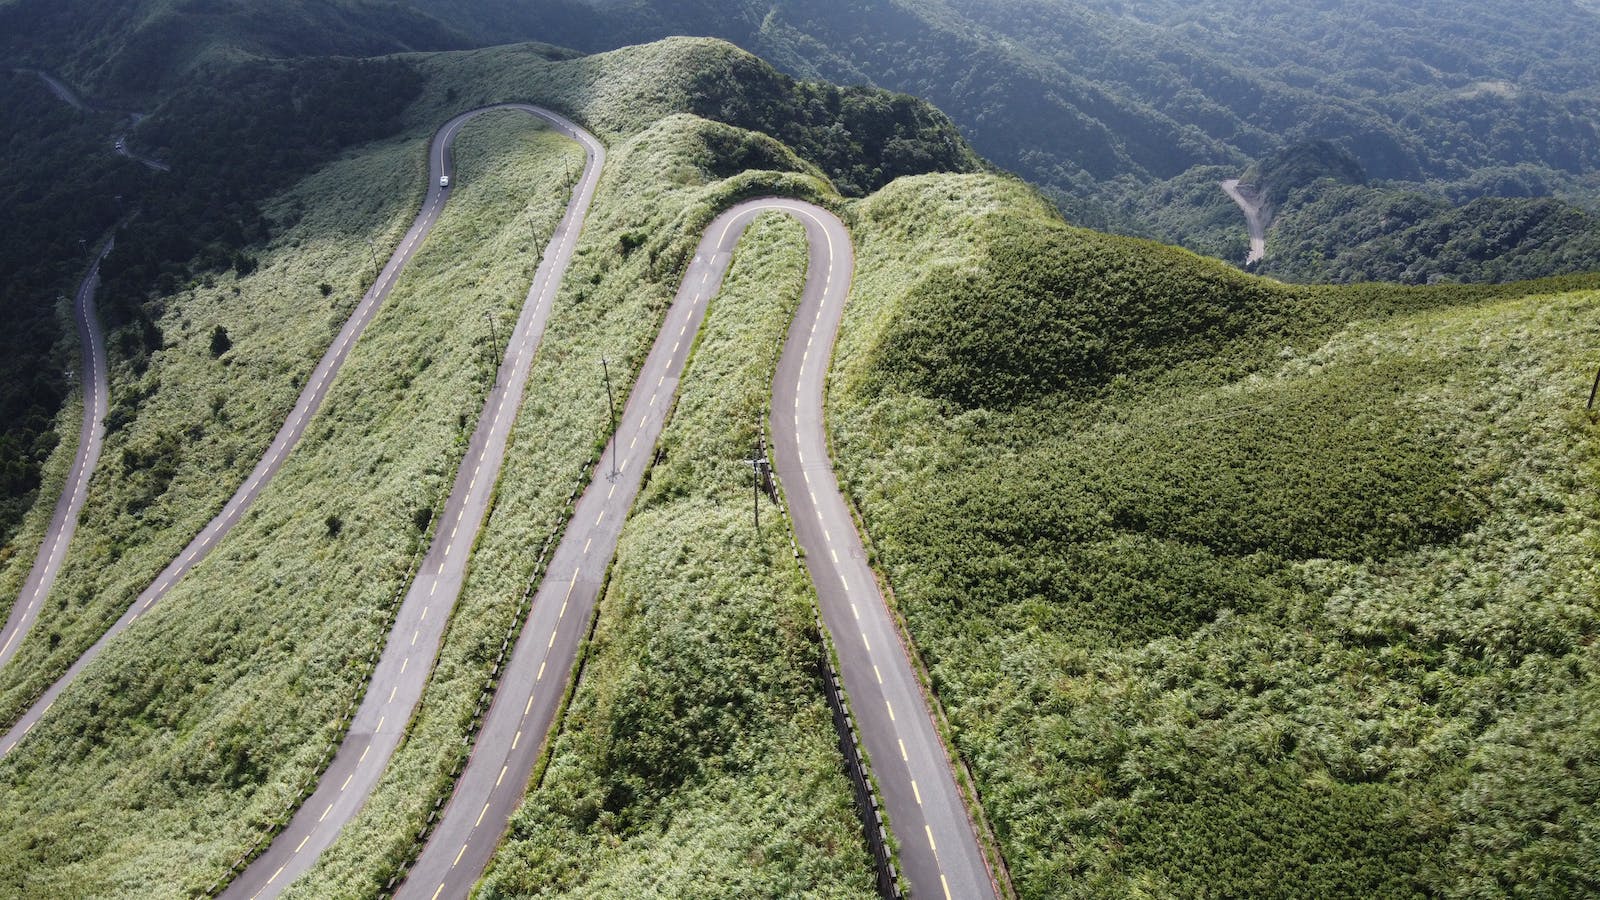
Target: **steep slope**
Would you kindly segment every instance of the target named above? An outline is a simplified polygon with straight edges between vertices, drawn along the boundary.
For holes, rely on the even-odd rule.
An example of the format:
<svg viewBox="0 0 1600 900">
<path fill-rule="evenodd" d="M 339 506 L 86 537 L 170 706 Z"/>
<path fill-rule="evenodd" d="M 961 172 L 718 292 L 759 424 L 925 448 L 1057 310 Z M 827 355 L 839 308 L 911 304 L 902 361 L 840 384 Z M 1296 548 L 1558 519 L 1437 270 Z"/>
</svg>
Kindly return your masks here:
<svg viewBox="0 0 1600 900">
<path fill-rule="evenodd" d="M 487 372 L 475 363 L 489 339 L 478 306 L 503 302 L 501 288 L 525 272 L 524 241 L 539 230 L 569 162 L 542 145 L 486 134 L 471 167 L 464 156 L 459 209 L 448 215 L 358 356 L 255 513 L 122 642 L 115 644 L 0 767 L 13 850 L 1 853 L 0 882 L 8 892 L 177 894 L 208 886 L 275 821 L 340 729 L 336 713 L 365 680 L 363 666 L 437 488 L 449 479 L 456 438 L 469 430 Z M 404 213 L 418 139 L 439 121 L 436 111 L 523 96 L 571 110 L 615 142 L 635 145 L 602 185 L 600 227 L 586 234 L 534 371 L 526 420 L 520 420 L 500 506 L 481 545 L 487 561 L 474 566 L 418 727 L 368 812 L 325 863 L 367 885 L 383 884 L 406 855 L 420 819 L 470 724 L 471 703 L 487 678 L 486 656 L 514 615 L 538 540 L 558 522 L 570 483 L 605 426 L 604 383 L 583 361 L 609 356 L 624 379 L 659 317 L 661 299 L 714 209 L 753 190 L 828 190 L 817 169 L 770 137 L 684 114 L 701 95 L 766 112 L 804 142 L 810 133 L 834 130 L 823 112 L 779 116 L 784 100 L 721 78 L 700 95 L 689 92 L 701 75 L 750 58 L 717 41 L 678 41 L 557 65 L 531 47 L 408 60 L 425 81 L 403 140 L 363 149 L 266 205 L 274 239 L 245 249 L 258 263 L 251 272 L 211 277 L 149 309 L 171 345 L 152 355 L 134 432 L 158 439 L 134 450 L 176 468 L 153 498 L 178 511 L 229 486 L 212 470 L 251 460 L 249 442 L 229 426 L 200 374 L 302 356 L 369 262 L 364 240 Z M 837 758 L 825 733 L 811 743 L 786 742 L 780 771 L 810 772 L 807 789 L 829 813 L 805 825 L 820 841 L 814 863 L 820 883 L 852 884 L 862 856 Z M 844 176 L 868 178 L 930 122 L 947 137 L 906 159 L 971 158 L 951 129 L 923 106 L 878 119 L 884 130 L 852 152 L 818 156 Z M 165 546 L 151 540 L 102 596 L 81 566 L 72 594 L 111 608 Z M 186 534 L 183 525 L 102 507 L 103 526 L 157 528 L 165 541 Z M 214 322 L 247 313 L 264 319 L 236 329 L 220 360 L 205 349 Z M 213 436 L 200 451 L 173 457 L 162 443 L 197 421 Z M 825 723 L 819 694 L 795 695 L 811 675 L 788 673 L 773 686 Z M 787 659 L 815 658 L 814 637 L 786 626 L 775 634 Z M 280 330 L 258 302 L 269 284 L 292 308 Z M 767 82 L 805 97 L 845 95 L 780 80 Z M 98 823 L 70 842 L 55 840 L 68 820 Z M 253 403 L 238 410 L 256 424 L 271 418 Z M 752 163 L 792 175 L 749 173 Z"/>
<path fill-rule="evenodd" d="M 1594 279 L 1482 289 L 1299 289 L 1251 279 L 1182 252 L 1066 228 L 1017 185 L 975 176 L 903 179 L 859 207 L 860 272 L 830 395 L 836 449 L 906 620 L 924 655 L 1023 896 L 1189 895 L 1334 896 L 1512 891 L 1560 894 L 1590 889 L 1595 811 L 1594 718 L 1576 713 L 1600 695 L 1600 589 L 1592 556 L 1600 522 L 1595 420 L 1584 414 L 1600 298 Z"/>
</svg>

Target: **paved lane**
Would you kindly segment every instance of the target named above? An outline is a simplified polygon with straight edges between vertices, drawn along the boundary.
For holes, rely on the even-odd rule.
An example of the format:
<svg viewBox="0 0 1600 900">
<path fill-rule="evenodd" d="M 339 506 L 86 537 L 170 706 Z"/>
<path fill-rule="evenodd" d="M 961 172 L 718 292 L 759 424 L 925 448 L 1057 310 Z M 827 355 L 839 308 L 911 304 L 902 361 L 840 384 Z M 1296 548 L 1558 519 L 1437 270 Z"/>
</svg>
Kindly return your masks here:
<svg viewBox="0 0 1600 900">
<path fill-rule="evenodd" d="M 824 622 L 832 636 L 840 659 L 840 674 L 899 846 L 901 867 L 915 897 L 993 898 L 995 887 L 941 741 L 897 627 L 886 606 L 853 521 L 837 486 L 825 432 L 824 391 L 834 345 L 850 290 L 854 257 L 849 233 L 836 217 L 816 207 L 791 203 L 780 206 L 804 221 L 812 250 L 806 291 L 789 333 L 775 379 L 771 414 L 776 468 L 784 488 L 796 534 L 817 593 Z"/>
<path fill-rule="evenodd" d="M 538 117 L 581 144 L 588 155 L 585 170 L 540 263 L 498 373 L 464 457 L 427 554 L 401 606 L 366 693 L 344 741 L 313 793 L 269 847 L 234 880 L 222 896 L 244 898 L 274 896 L 312 865 L 364 805 L 398 747 L 426 686 L 454 604 L 462 588 L 471 551 L 486 514 L 533 362 L 600 175 L 606 153 L 598 140 L 560 115 L 532 106 L 510 103 L 493 109 L 516 109 Z M 463 124 L 486 110 L 479 109 L 455 118 L 443 129 L 435 151 L 435 164 L 441 173 L 453 172 L 448 150 Z"/>
<path fill-rule="evenodd" d="M 99 282 L 99 266 L 114 247 L 114 237 L 107 240 L 75 294 L 74 313 L 83 359 L 80 381 L 83 387 L 83 405 L 78 450 L 32 568 L 0 636 L 0 667 L 4 667 L 15 655 L 22 641 L 37 620 L 40 605 L 52 589 L 74 535 L 87 494 L 87 489 L 101 453 L 108 400 L 107 363 L 103 336 L 94 301 Z"/>
<path fill-rule="evenodd" d="M 201 562 L 251 506 L 263 488 L 271 481 L 323 402 L 334 379 L 352 347 L 389 296 L 397 278 L 431 230 L 447 200 L 448 192 L 437 185 L 446 165 L 445 150 L 459 128 L 459 120 L 451 120 L 436 134 L 430 154 L 430 171 L 426 197 L 416 219 L 372 287 L 367 292 L 311 374 L 290 415 L 247 480 L 221 510 L 97 642 L 84 653 L 0 738 L 0 757 L 7 756 L 48 711 L 60 695 L 111 642 L 168 593 L 173 584 Z"/>
<path fill-rule="evenodd" d="M 850 285 L 853 257 L 849 235 L 837 218 L 817 207 L 781 198 L 742 202 L 716 219 L 706 233 L 632 392 L 623 420 L 552 559 L 471 757 L 441 820 L 397 896 L 419 900 L 464 899 L 485 869 L 527 789 L 533 765 L 547 740 L 626 518 L 671 405 L 691 344 L 745 229 L 761 212 L 774 210 L 793 215 L 806 226 L 810 250 L 808 281 L 775 384 L 774 424 L 778 468 L 788 487 L 797 529 L 822 601 L 824 618 L 844 659 L 842 674 L 897 832 L 907 875 L 923 896 L 994 897 L 993 885 L 911 667 L 865 563 L 861 545 L 834 483 L 822 431 L 822 384 Z M 805 471 L 819 499 L 796 502 Z M 610 477 L 613 457 L 620 474 Z"/>
</svg>

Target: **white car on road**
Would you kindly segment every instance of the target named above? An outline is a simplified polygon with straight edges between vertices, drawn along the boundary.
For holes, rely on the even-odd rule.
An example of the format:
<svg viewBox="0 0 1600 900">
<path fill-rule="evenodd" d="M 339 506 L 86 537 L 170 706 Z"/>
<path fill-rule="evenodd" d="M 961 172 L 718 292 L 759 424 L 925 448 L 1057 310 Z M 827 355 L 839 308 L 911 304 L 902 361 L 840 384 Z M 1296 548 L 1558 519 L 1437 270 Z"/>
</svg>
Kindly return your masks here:
<svg viewBox="0 0 1600 900">
<path fill-rule="evenodd" d="M 448 175 L 441 176 L 439 184 L 440 188 L 448 188 L 450 183 L 450 179 Z"/>
</svg>

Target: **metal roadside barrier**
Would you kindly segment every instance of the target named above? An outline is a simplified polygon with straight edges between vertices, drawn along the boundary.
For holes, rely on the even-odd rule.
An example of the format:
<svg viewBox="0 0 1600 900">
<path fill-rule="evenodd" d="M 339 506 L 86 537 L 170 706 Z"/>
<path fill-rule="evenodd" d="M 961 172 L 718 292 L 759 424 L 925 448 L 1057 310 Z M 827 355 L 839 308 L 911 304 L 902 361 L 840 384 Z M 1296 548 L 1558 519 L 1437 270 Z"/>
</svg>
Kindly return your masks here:
<svg viewBox="0 0 1600 900">
<path fill-rule="evenodd" d="M 841 679 L 834 664 L 834 650 L 832 638 L 818 610 L 816 623 L 821 645 L 817 665 L 817 671 L 837 734 L 838 747 L 853 788 L 855 803 L 865 839 L 874 863 L 876 887 L 880 896 L 886 900 L 903 900 L 906 893 L 895 863 L 876 788 L 870 774 L 870 766 L 861 745 Z M 780 517 L 784 523 L 795 564 L 804 578 L 810 580 L 786 504 L 780 499 L 777 504 Z M 768 384 L 774 382 L 784 341 L 775 342 Z M 767 446 L 767 416 L 760 418 L 760 442 Z M 780 490 L 778 498 L 787 497 Z"/>
</svg>

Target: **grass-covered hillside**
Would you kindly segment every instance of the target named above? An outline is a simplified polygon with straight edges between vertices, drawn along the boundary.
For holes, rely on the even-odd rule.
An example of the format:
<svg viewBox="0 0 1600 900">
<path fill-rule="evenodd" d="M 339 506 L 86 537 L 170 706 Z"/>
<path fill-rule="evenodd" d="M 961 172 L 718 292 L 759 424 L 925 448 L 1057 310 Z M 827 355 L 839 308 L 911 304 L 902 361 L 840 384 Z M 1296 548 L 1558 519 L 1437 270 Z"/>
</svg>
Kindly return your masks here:
<svg viewBox="0 0 1600 900">
<path fill-rule="evenodd" d="M 839 97 L 825 88 L 771 80 L 796 94 L 742 93 L 750 82 L 716 77 L 751 58 L 720 42 L 678 41 L 557 64 L 537 47 L 406 59 L 421 79 L 419 99 L 402 114 L 399 137 L 351 150 L 260 206 L 267 237 L 244 247 L 248 271 L 195 269 L 170 296 L 157 288 L 141 306 L 162 338 L 138 368 L 124 361 L 113 391 L 133 395 L 129 419 L 108 438 L 103 469 L 55 595 L 1 685 L 8 717 L 88 643 L 232 491 L 279 422 L 301 380 L 370 276 L 369 237 L 384 254 L 416 207 L 428 137 L 453 112 L 495 100 L 535 100 L 574 114 L 608 140 L 612 155 L 532 376 L 493 514 L 414 731 L 372 802 L 301 891 L 325 897 L 333 884 L 370 895 L 394 874 L 461 752 L 470 714 L 544 538 L 558 527 L 567 496 L 608 425 L 598 358 L 610 357 L 618 384 L 628 384 L 704 226 L 735 197 L 772 190 L 839 202 L 824 173 L 872 179 L 887 159 L 971 161 L 959 139 L 910 148 L 935 113 L 879 94 L 905 114 L 879 117 L 880 130 L 807 161 L 771 136 L 693 115 L 702 95 L 754 108 L 799 136 L 828 129 L 826 108 L 781 116 L 783 97 Z M 332 388 L 326 408 L 252 512 L 209 558 L 98 661 L 0 768 L 0 896 L 181 896 L 209 886 L 275 819 L 338 731 L 337 715 L 367 676 L 361 662 L 385 630 L 384 612 L 475 419 L 484 386 L 485 308 L 511 321 L 579 163 L 578 149 L 516 115 L 498 114 L 467 126 L 458 153 L 460 181 L 448 210 Z M 669 665 L 729 665 L 744 673 L 738 684 L 684 678 L 676 687 L 684 708 L 730 702 L 786 711 L 727 746 L 671 739 L 698 729 L 691 720 L 662 720 L 662 751 L 637 771 L 671 761 L 697 777 L 639 785 L 606 801 L 639 829 L 662 824 L 669 808 L 692 831 L 716 822 L 703 847 L 708 864 L 761 884 L 852 894 L 865 882 L 865 855 L 810 664 L 819 652 L 792 561 L 778 544 L 749 546 L 744 569 L 783 592 L 785 610 L 731 643 L 669 660 Z M 636 585 L 602 615 L 652 603 L 670 620 L 698 587 L 657 583 L 657 561 L 642 560 L 613 583 Z M 653 676 L 627 671 L 627 650 L 598 653 L 579 692 Z M 610 860 L 618 873 L 645 864 L 664 848 L 642 831 Z M 702 613 L 715 616 L 770 611 L 753 587 Z M 721 383 L 703 403 L 746 404 L 755 372 Z M 774 284 L 792 282 L 793 244 L 770 235 Z M 778 829 L 752 810 L 778 811 L 801 797 L 807 810 Z M 723 448 L 733 436 L 692 432 L 681 439 Z M 691 647 L 706 621 L 687 618 L 677 634 Z M 605 705 L 586 718 L 600 727 L 628 710 Z M 678 883 L 691 893 L 707 871 L 684 869 Z M 214 354 L 210 337 L 221 324 L 232 346 Z M 761 341 L 782 316 L 763 312 Z M 702 527 L 730 525 L 707 512 Z"/>
<path fill-rule="evenodd" d="M 85 535 L 72 549 L 60 584 L 21 653 L 27 660 L 0 673 L 0 720 L 9 720 L 87 646 L 237 487 L 292 404 L 301 382 L 367 283 L 371 237 L 380 253 L 396 239 L 420 185 L 420 144 L 446 119 L 463 109 L 505 100 L 532 100 L 569 113 L 612 143 L 632 136 L 666 118 L 697 112 L 772 133 L 704 122 L 693 163 L 719 180 L 752 169 L 824 174 L 856 193 L 903 173 L 974 169 L 980 164 L 947 119 L 926 104 L 878 91 L 793 82 L 730 44 L 682 38 L 578 60 L 552 61 L 548 48 L 533 45 L 365 62 L 244 63 L 217 83 L 189 87 L 165 102 L 137 133 L 173 161 L 174 172 L 151 183 L 139 212 L 106 262 L 102 307 L 114 369 L 106 459 L 85 513 Z M 221 325 L 249 365 L 214 366 L 208 353 L 178 351 Z M 631 225 L 658 277 L 676 262 L 660 235 Z M 17 585 L 36 549 L 37 530 L 29 530 L 9 552 Z M 327 161 L 362 137 L 403 134 L 380 152 L 370 146 L 327 169 Z M 654 173 L 668 183 L 698 182 L 699 167 Z M 19 479 L 13 503 L 19 512 L 37 497 L 31 482 Z M 18 459 L 36 468 L 45 453 L 19 446 Z M 191 299 L 207 308 L 200 337 Z M 251 348 L 257 329 L 266 347 Z M 346 255 L 312 263 L 317 254 Z M 100 198 L 86 186 L 78 198 Z"/>
<path fill-rule="evenodd" d="M 627 525 L 579 688 L 541 782 L 527 800 L 494 863 L 484 896 L 652 897 L 871 897 L 871 870 L 848 792 L 842 791 L 835 737 L 814 672 L 819 653 L 810 583 L 791 557 L 786 531 L 768 503 L 759 539 L 753 530 L 747 458 L 756 440 L 756 423 L 769 399 L 773 367 L 803 283 L 807 252 L 801 227 L 785 216 L 755 225 L 708 316 L 651 478 Z"/>
<path fill-rule="evenodd" d="M 1294 288 L 1252 279 L 1180 251 L 1067 228 L 1019 185 L 979 175 L 901 180 L 857 207 L 858 277 L 829 395 L 836 453 L 909 629 L 928 665 L 1022 896 L 1226 896 L 1577 895 L 1593 891 L 1600 773 L 1594 754 L 1600 686 L 1596 422 L 1583 408 L 1594 366 L 1600 296 L 1592 279 L 1487 289 Z"/>
</svg>

